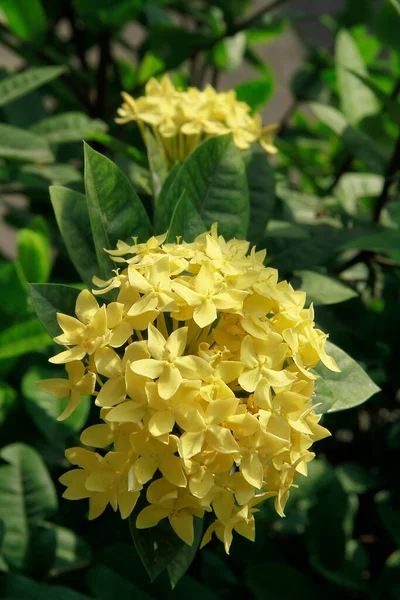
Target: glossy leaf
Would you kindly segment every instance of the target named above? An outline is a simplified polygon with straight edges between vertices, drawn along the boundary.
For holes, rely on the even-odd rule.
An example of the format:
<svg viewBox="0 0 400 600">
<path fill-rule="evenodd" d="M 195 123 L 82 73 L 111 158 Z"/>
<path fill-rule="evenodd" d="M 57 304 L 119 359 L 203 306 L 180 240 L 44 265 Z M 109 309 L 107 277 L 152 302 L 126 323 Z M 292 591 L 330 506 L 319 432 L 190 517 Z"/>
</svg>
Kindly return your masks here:
<svg viewBox="0 0 400 600">
<path fill-rule="evenodd" d="M 158 202 L 155 219 L 157 232 L 165 232 L 168 227 L 177 202 L 184 191 L 198 211 L 206 227 L 210 227 L 214 222 L 218 222 L 219 232 L 228 239 L 233 237 L 246 238 L 249 220 L 249 210 L 248 189 L 243 160 L 240 152 L 234 144 L 230 135 L 212 138 L 199 146 L 188 158 L 180 168 L 163 202 Z"/>
<path fill-rule="evenodd" d="M 32 162 L 46 163 L 50 163 L 54 162 L 54 157 L 46 141 L 39 136 L 31 132 L 13 126 L 0 123 L 0 158 Z"/>
<path fill-rule="evenodd" d="M 90 220 L 86 201 L 84 195 L 76 191 L 64 187 L 52 186 L 50 189 L 50 196 L 57 222 L 59 228 L 70 257 L 75 267 L 83 280 L 91 287 L 93 275 L 99 276 L 100 272 L 97 262 L 96 252 L 90 229 Z"/>
<path fill-rule="evenodd" d="M 133 236 L 138 237 L 140 241 L 144 242 L 152 236 L 152 226 L 142 203 L 124 173 L 111 161 L 85 144 L 85 183 L 87 203 L 98 263 L 104 276 L 110 276 L 114 265 L 104 249 L 111 249 L 116 247 L 118 240 L 131 242 Z"/>
<path fill-rule="evenodd" d="M 35 450 L 23 444 L 13 444 L 2 449 L 0 455 L 4 462 L 0 466 L 0 513 L 6 525 L 6 529 L 2 547 L 2 552 L 8 564 L 13 568 L 20 569 L 24 567 L 26 560 L 26 552 L 28 547 L 30 522 L 36 519 L 45 519 L 53 515 L 57 508 L 57 497 L 52 481 L 41 457 Z"/>
<path fill-rule="evenodd" d="M 163 151 L 157 143 L 154 137 L 150 131 L 146 131 L 146 143 L 148 158 L 152 179 L 152 185 L 154 200 L 156 202 L 168 174 L 168 169 L 165 156 Z"/>
<path fill-rule="evenodd" d="M 264 240 L 267 223 L 271 216 L 275 205 L 275 182 L 274 173 L 270 165 L 266 153 L 260 148 L 255 146 L 250 149 L 243 152 L 243 157 L 246 169 L 250 204 L 250 217 L 248 234 L 248 238 L 253 244 L 258 244 Z"/>
<path fill-rule="evenodd" d="M 357 125 L 364 117 L 378 113 L 379 107 L 375 96 L 371 91 L 354 73 L 367 77 L 367 71 L 356 44 L 350 33 L 345 30 L 340 30 L 336 38 L 335 57 L 336 70 L 340 99 L 343 112 L 351 125 Z"/>
<path fill-rule="evenodd" d="M 191 243 L 197 236 L 206 231 L 206 228 L 193 204 L 187 196 L 184 193 L 176 205 L 168 230 L 167 242 L 176 242 L 176 237 L 181 237 L 184 242 Z"/>
<path fill-rule="evenodd" d="M 371 90 L 371 91 L 382 104 L 393 120 L 397 125 L 400 125 L 400 104 L 392 95 L 386 93 L 370 79 L 363 75 L 363 74 L 357 73 L 353 74 L 368 88 Z"/>
<path fill-rule="evenodd" d="M 56 577 L 66 571 L 82 568 L 90 564 L 92 557 L 92 552 L 90 547 L 85 540 L 78 536 L 74 531 L 58 525 L 44 521 L 36 525 L 32 530 L 31 543 L 31 551 L 33 563 L 37 563 L 37 569 L 46 572 L 50 572 L 52 577 Z"/>
<path fill-rule="evenodd" d="M 34 231 L 25 227 L 19 231 L 17 240 L 18 254 L 18 260 L 27 281 L 31 283 L 43 283 L 47 281 L 49 277 L 51 268 L 50 241 L 47 236 L 38 231 Z"/>
<path fill-rule="evenodd" d="M 65 70 L 63 66 L 47 66 L 43 67 L 30 68 L 29 70 L 14 74 L 0 81 L 0 108 L 15 100 L 25 95 L 39 87 L 59 77 Z"/>
<path fill-rule="evenodd" d="M 75 308 L 76 300 L 80 290 L 70 286 L 59 284 L 32 284 L 30 287 L 30 294 L 33 307 L 41 323 L 51 337 L 57 336 L 61 331 L 57 323 L 56 314 L 58 312 L 71 315 L 75 315 Z"/>
<path fill-rule="evenodd" d="M 340 373 L 332 372 L 320 363 L 315 370 L 320 377 L 316 381 L 316 397 L 315 401 L 323 405 L 318 407 L 317 412 L 336 412 L 349 409 L 359 405 L 366 401 L 380 390 L 358 363 L 342 350 L 330 342 L 326 342 L 326 349 L 327 353 L 334 358 L 341 370 Z"/>
<path fill-rule="evenodd" d="M 352 298 L 358 297 L 358 294 L 353 290 L 339 281 L 327 276 L 314 271 L 300 270 L 293 273 L 301 279 L 301 289 L 307 293 L 307 300 L 317 305 L 322 304 L 334 304 L 346 301 Z"/>
<path fill-rule="evenodd" d="M 400 231 L 396 230 L 389 230 L 385 231 L 381 231 L 373 234 L 357 237 L 346 244 L 343 248 L 350 249 L 355 249 L 366 250 L 386 254 L 397 263 L 400 263 Z"/>
<path fill-rule="evenodd" d="M 52 344 L 52 340 L 44 330 L 41 324 L 36 319 L 15 324 L 5 329 L 0 332 L 0 360 L 18 357 L 32 352 L 38 351 Z"/>
<path fill-rule="evenodd" d="M 201 540 L 203 532 L 203 520 L 195 517 L 194 520 L 194 542 L 192 546 L 188 546 L 187 544 L 183 544 L 171 562 L 168 564 L 167 569 L 172 588 L 174 588 L 179 581 L 186 573 L 194 559 L 198 550 Z"/>
</svg>

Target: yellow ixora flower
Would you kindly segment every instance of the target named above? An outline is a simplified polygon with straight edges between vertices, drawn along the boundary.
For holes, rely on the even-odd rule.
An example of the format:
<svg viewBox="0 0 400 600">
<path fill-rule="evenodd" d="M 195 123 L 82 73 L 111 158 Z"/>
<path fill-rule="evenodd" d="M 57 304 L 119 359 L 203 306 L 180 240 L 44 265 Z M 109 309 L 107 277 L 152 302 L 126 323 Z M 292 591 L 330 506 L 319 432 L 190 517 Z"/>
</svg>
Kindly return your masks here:
<svg viewBox="0 0 400 600">
<path fill-rule="evenodd" d="M 164 152 L 170 166 L 177 162 L 182 162 L 204 139 L 225 134 L 232 133 L 234 143 L 239 149 L 244 150 L 257 141 L 267 153 L 273 154 L 278 152 L 273 144 L 274 134 L 278 128 L 277 124 L 262 127 L 260 115 L 250 115 L 250 108 L 247 103 L 238 101 L 234 91 L 219 93 L 209 85 L 203 90 L 191 87 L 186 90 L 175 89 L 167 74 L 159 81 L 152 79 L 146 84 L 145 95 L 134 100 L 127 92 L 122 92 L 123 104 L 118 110 L 117 123 L 123 124 L 133 121 L 137 122 L 144 140 L 146 144 L 146 129 L 150 129 Z"/>
<path fill-rule="evenodd" d="M 307 463 L 313 459 L 312 443 L 329 435 L 315 411 L 314 390 L 316 376 L 312 371 L 320 359 L 332 371 L 339 368 L 325 350 L 326 335 L 315 327 L 312 307 L 305 308 L 305 294 L 294 290 L 288 282 L 278 280 L 277 270 L 263 266 L 264 252 L 254 252 L 244 240 L 224 240 L 215 226 L 191 243 L 165 243 L 166 236 L 158 236 L 143 244 L 118 243 L 117 249 L 107 251 L 121 265 L 109 281 L 93 280 L 98 289 L 79 293 L 75 316 L 57 315 L 62 332 L 54 341 L 67 348 L 50 361 L 65 364 L 70 378 L 41 381 L 38 386 L 57 397 L 70 398 L 63 419 L 79 404 L 81 394 L 92 394 L 99 409 L 100 421 L 83 432 L 80 441 L 93 449 L 75 448 L 67 451 L 67 458 L 77 467 L 61 477 L 67 499 L 89 498 L 91 519 L 101 514 L 109 503 L 124 519 L 130 515 L 140 495 L 145 493 L 148 504 L 135 519 L 137 528 L 150 528 L 167 518 L 175 532 L 186 544 L 193 544 L 193 519 L 209 512 L 216 517 L 204 535 L 203 546 L 215 532 L 228 553 L 234 532 L 254 540 L 256 511 L 261 503 L 272 497 L 278 514 L 282 515 L 294 481 L 307 474 Z M 164 86 L 166 103 L 176 92 L 165 82 L 152 87 L 153 96 Z M 101 304 L 101 296 L 113 289 L 117 301 Z"/>
</svg>

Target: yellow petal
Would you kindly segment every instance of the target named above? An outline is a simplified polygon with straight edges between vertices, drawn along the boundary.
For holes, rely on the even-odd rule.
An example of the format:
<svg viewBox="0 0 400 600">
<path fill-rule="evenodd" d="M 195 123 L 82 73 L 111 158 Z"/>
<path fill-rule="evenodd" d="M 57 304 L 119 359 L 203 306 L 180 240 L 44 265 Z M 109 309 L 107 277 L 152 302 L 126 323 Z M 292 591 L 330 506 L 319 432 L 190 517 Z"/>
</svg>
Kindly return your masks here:
<svg viewBox="0 0 400 600">
<path fill-rule="evenodd" d="M 169 520 L 170 523 L 175 532 L 178 536 L 181 539 L 190 546 L 192 546 L 194 541 L 193 515 L 187 510 L 182 510 L 177 513 L 170 515 Z"/>
<path fill-rule="evenodd" d="M 208 429 L 206 433 L 206 439 L 210 446 L 215 450 L 224 454 L 227 454 L 239 452 L 239 447 L 232 434 L 230 430 L 226 428 L 214 425 Z"/>
<path fill-rule="evenodd" d="M 60 353 L 57 355 L 49 359 L 49 362 L 56 364 L 61 364 L 79 360 L 83 359 L 86 354 L 86 351 L 81 349 L 78 345 L 77 347 L 72 348 Z"/>
<path fill-rule="evenodd" d="M 94 358 L 96 369 L 100 375 L 103 375 L 108 378 L 118 377 L 121 373 L 121 369 L 122 363 L 121 359 L 115 351 L 108 347 L 103 347 L 95 352 Z"/>
<path fill-rule="evenodd" d="M 70 393 L 70 383 L 68 379 L 56 378 L 54 379 L 48 379 L 36 382 L 37 387 L 43 391 L 59 399 L 68 398 Z"/>
<path fill-rule="evenodd" d="M 103 513 L 108 504 L 108 499 L 106 495 L 102 493 L 91 493 L 89 500 L 89 520 L 93 520 L 99 516 Z"/>
<path fill-rule="evenodd" d="M 182 377 L 180 372 L 174 364 L 166 363 L 160 376 L 158 380 L 158 393 L 162 399 L 167 400 L 175 394 L 179 387 L 182 382 Z"/>
<path fill-rule="evenodd" d="M 206 414 L 206 419 L 207 423 L 212 424 L 219 424 L 225 421 L 229 417 L 235 414 L 239 402 L 238 398 L 233 397 L 228 398 L 216 400 L 210 403 L 207 409 Z"/>
<path fill-rule="evenodd" d="M 169 516 L 170 510 L 163 507 L 156 505 L 149 505 L 144 508 L 139 514 L 136 520 L 135 526 L 139 529 L 149 528 L 155 526 L 163 519 Z"/>
<path fill-rule="evenodd" d="M 159 466 L 160 470 L 165 479 L 171 483 L 179 487 L 186 487 L 187 482 L 186 477 L 183 470 L 183 463 L 181 458 L 170 454 L 171 455 L 160 456 Z"/>
<path fill-rule="evenodd" d="M 164 353 L 166 345 L 166 341 L 164 337 L 158 329 L 151 324 L 148 327 L 148 348 L 151 356 L 157 360 L 161 360 L 166 357 L 164 357 Z"/>
<path fill-rule="evenodd" d="M 96 424 L 84 430 L 81 434 L 80 439 L 82 443 L 88 446 L 93 446 L 99 448 L 103 448 L 111 444 L 114 438 L 114 433 L 108 424 Z"/>
<path fill-rule="evenodd" d="M 217 312 L 216 308 L 214 304 L 211 299 L 205 299 L 200 306 L 196 307 L 193 314 L 193 318 L 195 322 L 199 327 L 204 328 L 214 322 L 217 316 Z"/>
<path fill-rule="evenodd" d="M 88 324 L 95 315 L 99 308 L 99 305 L 96 299 L 89 290 L 83 290 L 78 296 L 76 301 L 75 312 L 79 320 L 84 324 Z"/>
<path fill-rule="evenodd" d="M 111 407 L 121 402 L 125 399 L 126 395 L 125 378 L 122 376 L 110 379 L 104 384 L 99 393 L 96 399 L 95 404 L 102 407 Z"/>
<path fill-rule="evenodd" d="M 148 425 L 148 429 L 151 434 L 156 437 L 171 432 L 173 428 L 175 423 L 175 419 L 173 413 L 168 410 L 155 412 L 150 419 Z"/>
<path fill-rule="evenodd" d="M 263 468 L 257 453 L 255 452 L 247 452 L 242 460 L 240 467 L 240 471 L 247 482 L 249 483 L 257 489 L 259 489 L 262 487 L 263 477 Z"/>
<path fill-rule="evenodd" d="M 204 431 L 200 432 L 186 432 L 180 437 L 179 442 L 179 453 L 182 458 L 187 459 L 191 458 L 201 452 L 203 445 L 205 436 Z"/>
<path fill-rule="evenodd" d="M 162 373 L 164 369 L 164 361 L 162 361 L 151 359 L 143 359 L 131 363 L 130 367 L 134 373 L 143 376 L 147 377 L 151 379 L 157 379 Z"/>
<path fill-rule="evenodd" d="M 141 420 L 145 413 L 145 408 L 143 405 L 133 401 L 127 401 L 119 404 L 110 410 L 107 414 L 106 419 L 108 422 L 133 423 L 137 423 Z"/>
<path fill-rule="evenodd" d="M 139 483 L 143 485 L 149 481 L 153 476 L 158 467 L 158 462 L 154 458 L 148 457 L 140 457 L 135 461 L 134 469 L 135 475 Z"/>
</svg>

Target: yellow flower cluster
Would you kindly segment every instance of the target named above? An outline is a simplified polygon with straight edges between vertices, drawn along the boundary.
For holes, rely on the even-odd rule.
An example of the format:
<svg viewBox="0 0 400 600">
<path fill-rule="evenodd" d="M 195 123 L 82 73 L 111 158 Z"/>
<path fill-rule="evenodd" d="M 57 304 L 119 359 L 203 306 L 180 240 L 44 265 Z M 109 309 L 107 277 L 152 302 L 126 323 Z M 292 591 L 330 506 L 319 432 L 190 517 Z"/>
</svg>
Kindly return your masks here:
<svg viewBox="0 0 400 600">
<path fill-rule="evenodd" d="M 182 162 L 204 139 L 225 134 L 232 133 L 234 142 L 239 149 L 246 149 L 257 140 L 268 153 L 275 153 L 276 149 L 273 144 L 273 137 L 277 129 L 276 125 L 262 127 L 260 114 L 251 115 L 248 104 L 237 100 L 235 90 L 219 93 L 209 85 L 202 91 L 196 88 L 180 91 L 175 88 L 168 76 L 164 76 L 160 82 L 153 78 L 146 84 L 145 95 L 135 100 L 125 92 L 121 92 L 124 101 L 118 112 L 116 122 L 122 124 L 133 121 L 138 123 L 143 138 L 146 144 L 146 126 L 150 127 L 160 147 L 164 149 L 165 156 L 170 166 L 177 162 Z"/>
<path fill-rule="evenodd" d="M 305 292 L 295 290 L 285 281 L 278 282 L 277 270 L 262 265 L 266 252 L 249 251 L 249 242 L 238 240 L 225 241 L 214 226 L 191 243 L 165 243 L 166 235 L 151 238 L 147 243 L 129 245 L 122 242 L 108 254 L 122 266 L 109 281 L 93 280 L 99 289 L 79 293 L 75 317 L 58 313 L 58 321 L 63 333 L 54 340 L 68 348 L 49 360 L 55 364 L 65 363 L 70 378 L 41 381 L 40 387 L 58 397 L 70 395 L 69 405 L 61 418 L 65 418 L 78 404 L 82 394 L 94 394 L 102 422 L 86 429 L 81 435 L 82 444 L 100 451 L 78 447 L 67 450 L 67 459 L 78 467 L 60 477 L 67 489 L 63 496 L 70 499 L 89 498 L 91 519 L 100 515 L 109 503 L 124 518 L 129 516 L 143 490 L 148 503 L 137 515 L 136 528 L 151 528 L 167 517 L 176 534 L 190 546 L 193 542 L 193 518 L 213 511 L 215 519 L 205 533 L 202 544 L 208 543 L 214 531 L 229 552 L 233 531 L 254 540 L 256 505 L 273 496 L 276 510 L 282 516 L 294 478 L 307 474 L 307 464 L 315 455 L 309 450 L 313 442 L 330 434 L 321 424 L 312 399 L 315 377 L 311 370 L 321 360 L 330 369 L 339 370 L 324 349 L 326 335 L 314 327 L 312 307 L 304 308 Z M 95 295 L 115 294 L 115 301 L 99 306 Z"/>
</svg>

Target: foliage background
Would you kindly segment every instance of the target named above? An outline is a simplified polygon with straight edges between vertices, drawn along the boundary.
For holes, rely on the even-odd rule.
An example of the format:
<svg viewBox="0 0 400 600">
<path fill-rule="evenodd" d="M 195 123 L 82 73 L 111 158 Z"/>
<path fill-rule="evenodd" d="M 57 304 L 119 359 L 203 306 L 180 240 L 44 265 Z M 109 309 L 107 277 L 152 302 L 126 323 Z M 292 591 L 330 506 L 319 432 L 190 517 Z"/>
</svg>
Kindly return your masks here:
<svg viewBox="0 0 400 600">
<path fill-rule="evenodd" d="M 30 0 L 28 12 L 24 0 L 1 0 L 0 44 L 21 59 L 21 74 L 32 68 L 42 67 L 28 78 L 10 80 L 5 67 L 0 73 L 0 199 L 4 222 L 17 234 L 17 256 L 11 261 L 6 248 L 0 264 L 1 299 L 0 314 L 0 596 L 10 600 L 58 597 L 62 600 L 188 597 L 278 599 L 327 597 L 393 599 L 400 598 L 400 496 L 397 476 L 400 445 L 398 345 L 400 214 L 398 200 L 399 167 L 400 8 L 396 0 L 369 1 L 347 0 L 338 14 L 313 16 L 332 43 L 329 48 L 317 45 L 302 33 L 311 16 L 285 1 L 270 2 L 275 12 L 242 0 L 186 3 L 178 1 L 120 0 L 111 6 L 107 1 L 54 2 Z M 249 237 L 261 247 L 266 245 L 271 263 L 296 285 L 301 283 L 317 306 L 317 324 L 331 333 L 329 338 L 358 360 L 382 390 L 365 405 L 343 413 L 326 415 L 324 423 L 334 435 L 317 446 L 318 457 L 299 489 L 293 491 L 284 521 L 267 505 L 259 515 L 256 544 L 235 538 L 230 557 L 214 542 L 197 555 L 188 573 L 172 592 L 164 573 L 151 584 L 132 544 L 127 525 L 109 510 L 100 520 L 88 523 L 86 503 L 62 501 L 58 477 L 65 469 L 64 449 L 78 442 L 80 429 L 94 419 L 88 403 L 64 425 L 54 420 L 61 411 L 59 403 L 36 389 L 35 380 L 56 374 L 47 364 L 51 342 L 34 316 L 26 282 L 80 282 L 69 260 L 56 225 L 47 186 L 63 184 L 82 192 L 82 138 L 111 157 L 128 174 L 149 211 L 155 161 L 149 166 L 135 126 L 119 128 L 113 122 L 121 88 L 138 95 L 149 77 L 169 70 L 177 83 L 202 85 L 209 80 L 220 88 L 239 79 L 238 94 L 267 115 L 281 78 L 281 62 L 275 62 L 277 73 L 261 58 L 260 43 L 272 56 L 288 34 L 300 40 L 304 61 L 290 83 L 291 104 L 283 115 L 278 141 L 279 157 L 270 164 L 262 153 L 247 157 L 254 200 Z M 351 397 L 357 393 L 357 381 L 349 381 L 342 393 Z M 244 81 L 242 67 L 245 62 L 250 77 Z"/>
</svg>

